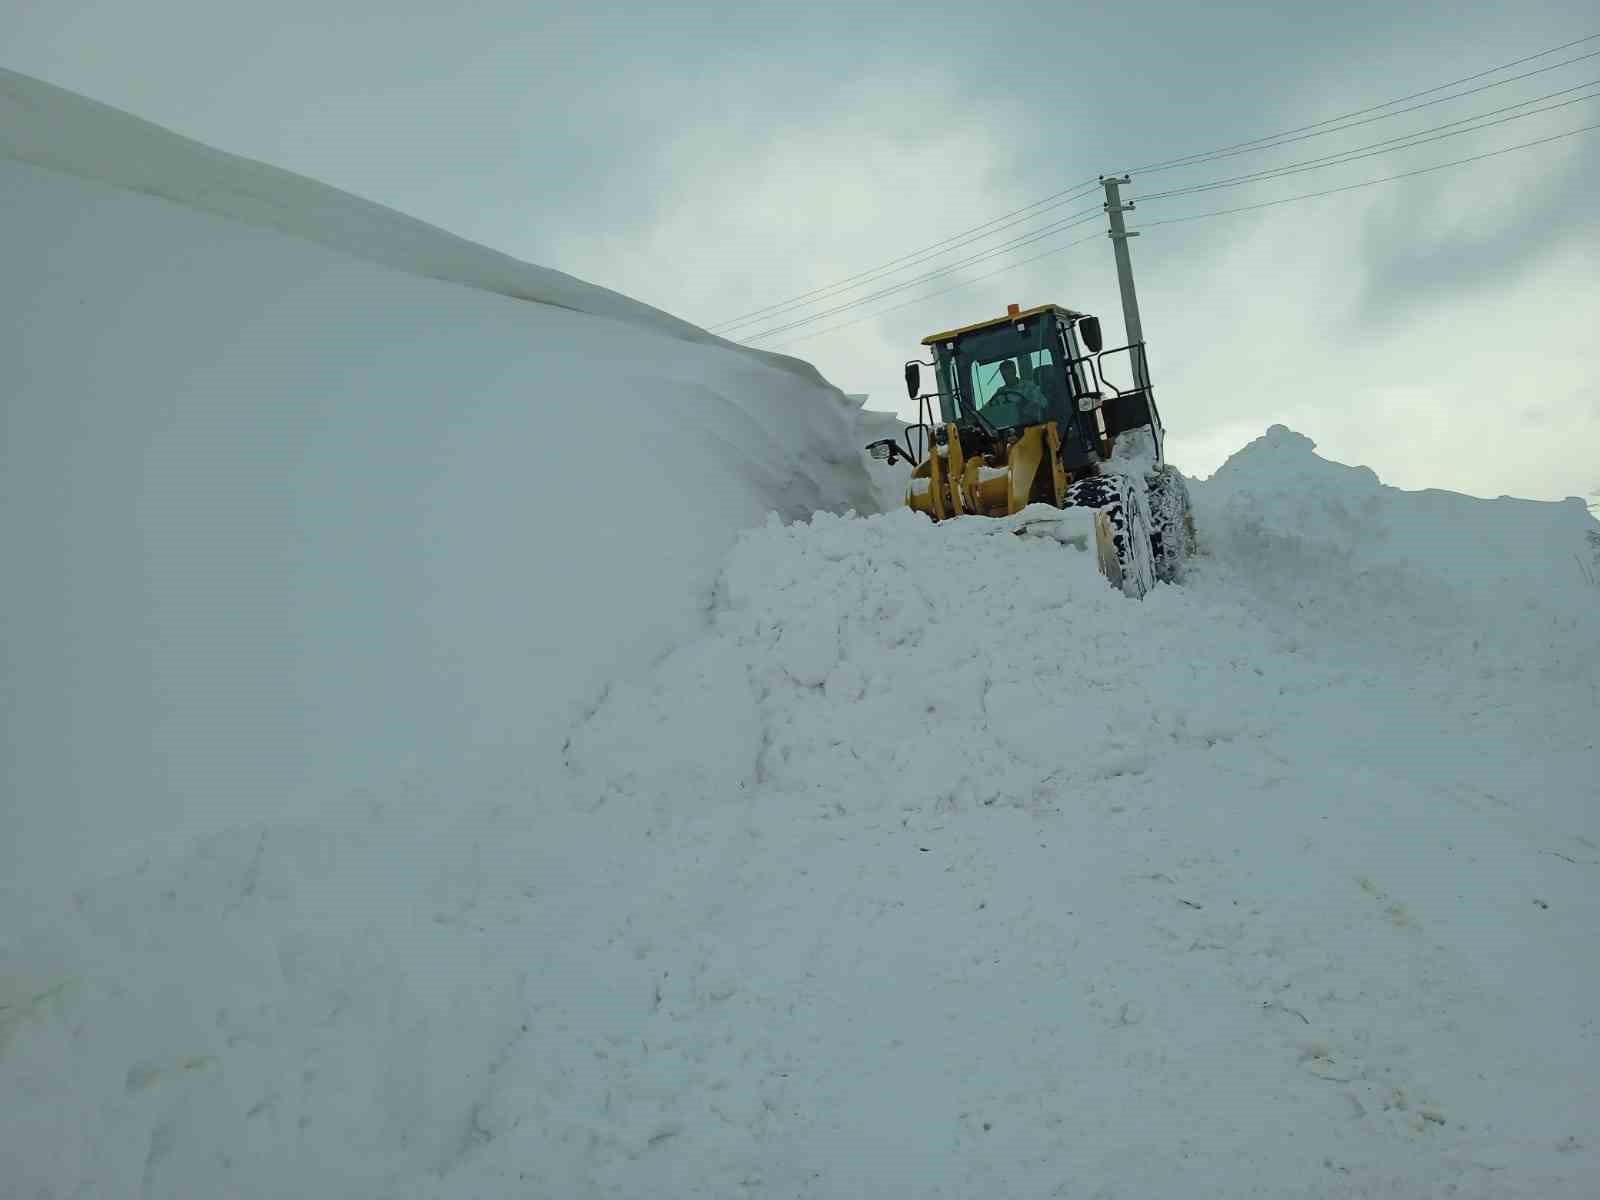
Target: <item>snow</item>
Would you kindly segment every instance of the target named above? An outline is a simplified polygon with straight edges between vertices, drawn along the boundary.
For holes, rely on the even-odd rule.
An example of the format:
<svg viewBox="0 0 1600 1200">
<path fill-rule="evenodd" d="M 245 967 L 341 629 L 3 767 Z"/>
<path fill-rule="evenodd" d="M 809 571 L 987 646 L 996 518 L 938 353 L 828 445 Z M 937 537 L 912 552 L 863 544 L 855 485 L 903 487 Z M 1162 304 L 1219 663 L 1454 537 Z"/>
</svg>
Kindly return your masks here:
<svg viewBox="0 0 1600 1200">
<path fill-rule="evenodd" d="M 1017 513 L 997 518 L 979 527 L 977 532 L 997 534 L 1010 533 L 1022 536 L 1048 538 L 1064 545 L 1071 545 L 1080 550 L 1087 550 L 1096 543 L 1096 525 L 1093 511 L 1085 508 L 1057 509 L 1046 503 L 1034 503 L 1026 506 Z"/>
<path fill-rule="evenodd" d="M 1594 955 L 1597 620 L 1573 582 L 1455 556 L 1441 512 L 1465 505 L 1551 553 L 1586 526 L 1572 507 L 1400 493 L 1313 455 L 1304 438 L 1276 429 L 1195 490 L 1211 555 L 1137 605 L 1105 586 L 1088 552 L 971 517 L 935 526 L 909 513 L 770 524 L 743 535 L 722 569 L 708 627 L 650 668 L 617 677 L 596 709 L 570 726 L 561 765 L 447 781 L 472 800 L 439 813 L 446 782 L 357 794 L 311 823 L 266 822 L 199 842 L 181 857 L 77 892 L 69 912 L 31 912 L 22 941 L 33 989 L 11 1030 L 4 1083 L 28 1102 L 7 1148 L 15 1177 L 116 1195 L 139 1177 L 157 1194 L 306 1192 L 375 1195 L 925 1194 L 1354 1195 L 1585 1196 L 1595 1180 Z M 1490 589 L 1532 632 L 1512 639 L 1456 590 Z M 1303 497 L 1264 520 L 1243 496 Z"/>
<path fill-rule="evenodd" d="M 1098 577 L 1083 515 L 1033 507 L 1003 521 L 870 512 L 859 443 L 872 417 L 804 372 L 629 320 L 514 300 L 33 162 L 0 159 L 7 384 L 0 541 L 7 564 L 5 804 L 0 814 L 0 1180 L 17 1196 L 503 1196 L 1592 1196 L 1600 1179 L 1596 1034 L 1600 599 L 1575 562 L 1598 527 L 1581 505 L 1401 492 L 1276 426 L 1191 489 L 1203 551 L 1183 583 L 1130 602 Z"/>
<path fill-rule="evenodd" d="M 652 659 L 698 625 L 721 558 L 738 532 L 775 510 L 797 518 L 819 507 L 873 508 L 873 489 L 858 452 L 855 407 L 808 368 L 662 330 L 374 265 L 381 234 L 395 234 L 396 261 L 456 253 L 449 236 L 417 225 L 365 229 L 365 258 L 168 199 L 0 156 L 7 220 L 0 224 L 0 356 L 5 433 L 0 450 L 0 546 L 7 568 L 0 881 L 63 887 L 170 842 L 319 807 L 360 787 L 387 786 L 554 739 L 620 669 Z M 83 101 L 58 112 L 53 88 L 15 89 L 0 110 L 7 146 L 46 130 L 53 159 L 95 158 L 109 179 L 162 169 L 218 209 L 230 162 L 242 172 L 233 199 L 262 183 L 258 171 Z M 294 210 L 287 189 L 280 226 L 323 221 L 354 237 L 326 206 Z"/>
<path fill-rule="evenodd" d="M 815 369 L 799 360 L 730 343 L 658 309 L 568 275 L 514 259 L 387 208 L 288 171 L 219 151 L 110 107 L 20 73 L 0 68 L 0 158 L 35 164 L 96 183 L 158 197 L 254 227 L 286 233 L 386 267 L 515 298 L 632 323 L 664 335 L 722 347 L 821 384 Z"/>
<path fill-rule="evenodd" d="M 1161 459 L 1157 449 L 1155 433 L 1149 425 L 1138 429 L 1122 432 L 1113 445 L 1111 461 L 1117 465 L 1120 472 L 1132 475 L 1141 475 Z"/>
</svg>

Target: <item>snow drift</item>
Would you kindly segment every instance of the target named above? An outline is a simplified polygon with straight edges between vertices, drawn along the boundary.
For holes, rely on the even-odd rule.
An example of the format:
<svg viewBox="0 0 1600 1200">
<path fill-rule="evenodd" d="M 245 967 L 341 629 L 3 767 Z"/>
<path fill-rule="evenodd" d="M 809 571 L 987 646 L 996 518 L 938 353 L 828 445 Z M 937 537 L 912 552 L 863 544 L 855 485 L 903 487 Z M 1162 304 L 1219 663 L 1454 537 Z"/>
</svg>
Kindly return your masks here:
<svg viewBox="0 0 1600 1200">
<path fill-rule="evenodd" d="M 120 111 L 36 79 L 0 68 L 0 156 L 36 164 L 95 183 L 158 197 L 262 229 L 290 234 L 386 267 L 521 299 L 629 322 L 665 335 L 727 348 L 820 384 L 815 368 L 799 360 L 732 344 L 672 315 L 572 276 L 515 259 L 387 208 L 291 172 L 222 152 Z"/>
<path fill-rule="evenodd" d="M 205 149 L 102 107 L 8 73 L 0 78 L 0 186 L 8 219 L 0 226 L 0 364 L 5 420 L 0 531 L 8 584 L 0 879 L 62 884 L 148 842 L 314 807 L 383 778 L 408 777 L 538 740 L 593 697 L 615 669 L 652 658 L 697 623 L 719 559 L 738 531 L 766 515 L 871 503 L 850 403 L 805 365 L 732 348 L 619 296 L 507 259 L 317 184 Z"/>
<path fill-rule="evenodd" d="M 1194 489 L 1209 548 L 1186 582 L 1133 604 L 1104 586 L 1089 553 L 973 518 L 934 527 L 908 513 L 769 524 L 740 538 L 708 599 L 711 624 L 653 665 L 620 673 L 594 709 L 571 720 L 558 770 L 531 756 L 499 777 L 453 776 L 471 796 L 445 819 L 427 788 L 366 788 L 311 820 L 263 822 L 201 841 L 181 857 L 75 892 L 70 910 L 20 913 L 0 1101 L 15 1114 L 0 1152 L 8 1176 L 66 1193 L 143 1194 L 560 1195 L 1356 1195 L 1587 1196 L 1600 1162 L 1585 1116 L 1599 1101 L 1589 1002 L 1600 976 L 1587 942 L 1600 912 L 1593 793 L 1600 618 L 1580 576 L 1557 565 L 1594 525 L 1580 507 L 1396 492 L 1277 428 Z M 1484 536 L 1450 533 L 1470 513 Z"/>
</svg>

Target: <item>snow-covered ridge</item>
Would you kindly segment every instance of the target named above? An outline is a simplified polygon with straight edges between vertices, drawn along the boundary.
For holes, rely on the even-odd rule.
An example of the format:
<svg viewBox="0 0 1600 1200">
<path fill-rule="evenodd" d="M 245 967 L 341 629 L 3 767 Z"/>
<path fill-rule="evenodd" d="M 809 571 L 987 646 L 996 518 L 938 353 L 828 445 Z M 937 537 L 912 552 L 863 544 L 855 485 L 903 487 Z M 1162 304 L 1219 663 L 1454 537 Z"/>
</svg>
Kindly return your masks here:
<svg viewBox="0 0 1600 1200">
<path fill-rule="evenodd" d="M 1583 569 L 1599 524 L 1577 497 L 1551 502 L 1504 497 L 1490 500 L 1439 490 L 1405 491 L 1382 483 L 1370 469 L 1332 462 L 1317 455 L 1310 439 L 1278 425 L 1234 455 L 1196 494 L 1197 521 L 1215 558 L 1277 609 L 1287 608 L 1331 633 L 1355 636 L 1358 644 L 1406 656 L 1431 656 L 1440 668 L 1479 678 L 1492 658 L 1492 672 L 1546 670 L 1571 678 L 1600 678 L 1600 642 L 1594 624 L 1600 591 L 1589 585 Z"/>
<path fill-rule="evenodd" d="M 1497 601 L 1586 607 L 1588 599 L 1571 559 L 1585 544 L 1588 531 L 1600 528 L 1582 500 L 1538 501 L 1506 497 L 1490 500 L 1437 489 L 1409 492 L 1382 483 L 1369 468 L 1348 466 L 1319 457 L 1309 439 L 1278 424 L 1235 454 L 1213 479 L 1209 493 L 1238 519 L 1224 523 L 1229 530 L 1248 527 L 1249 536 L 1309 543 L 1358 570 L 1410 565 L 1437 578 L 1483 593 L 1504 593 L 1481 597 Z"/>
<path fill-rule="evenodd" d="M 797 519 L 818 508 L 874 506 L 852 403 L 803 363 L 739 350 L 605 290 L 502 257 L 308 180 L 221 154 L 64 92 L 9 74 L 0 75 L 0 406 L 0 558 L 6 573 L 5 679 L 0 740 L 0 882 L 61 888 L 143 848 L 323 804 L 353 788 L 548 737 L 628 663 L 649 660 L 696 626 L 721 557 L 738 532 L 776 511 Z"/>
<path fill-rule="evenodd" d="M 1593 825 L 1600 609 L 1553 567 L 1592 526 L 1566 506 L 1407 494 L 1314 454 L 1306 438 L 1275 428 L 1193 489 L 1207 549 L 1184 583 L 1132 603 L 1105 586 L 1088 551 L 974 518 L 933 525 L 907 512 L 770 524 L 740 536 L 705 601 L 711 620 L 654 663 L 618 667 L 603 697 L 568 723 L 561 756 L 356 791 L 308 821 L 258 821 L 201 841 L 182 857 L 78 890 L 70 908 L 16 907 L 0 1087 L 0 1169 L 69 1194 L 273 1194 L 446 1197 L 516 1194 L 1047 1195 L 1417 1195 L 1587 1197 L 1600 1161 L 1586 1118 L 1600 1100 L 1592 1024 L 1600 842 Z M 1551 571 L 1508 571 L 1450 534 L 1459 512 L 1475 513 Z"/>
<path fill-rule="evenodd" d="M 156 196 L 230 219 L 300 237 L 384 266 L 516 298 L 624 321 L 684 340 L 728 347 L 732 344 L 668 313 L 558 271 L 523 262 L 383 206 L 288 171 L 217 150 L 116 109 L 33 78 L 0 67 L 0 154 L 116 187 Z M 737 346 L 738 351 L 820 383 L 811 365 L 788 357 Z"/>
</svg>

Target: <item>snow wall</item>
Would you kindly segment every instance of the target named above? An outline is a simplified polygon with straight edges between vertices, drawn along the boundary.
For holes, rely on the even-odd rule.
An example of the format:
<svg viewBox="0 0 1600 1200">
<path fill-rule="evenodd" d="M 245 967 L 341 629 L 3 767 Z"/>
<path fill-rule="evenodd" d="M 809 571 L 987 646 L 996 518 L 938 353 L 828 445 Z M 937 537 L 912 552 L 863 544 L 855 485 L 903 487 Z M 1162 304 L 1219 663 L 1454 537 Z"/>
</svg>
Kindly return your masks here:
<svg viewBox="0 0 1600 1200">
<path fill-rule="evenodd" d="M 64 883 L 159 842 L 326 803 L 353 788 L 403 775 L 413 780 L 543 738 L 626 664 L 646 663 L 698 621 L 716 565 L 738 531 L 774 511 L 795 519 L 817 508 L 874 504 L 859 450 L 856 408 L 804 362 L 740 349 L 618 294 L 508 258 L 321 184 L 224 154 L 24 76 L 0 73 L 0 402 L 0 545 L 7 581 L 0 881 Z"/>
<path fill-rule="evenodd" d="M 1594 809 L 1600 609 L 1570 556 L 1596 528 L 1581 506 L 1397 492 L 1278 427 L 1193 488 L 1207 550 L 1184 581 L 1133 603 L 1103 584 L 1089 553 L 976 519 L 933 526 L 909 512 L 764 525 L 741 533 L 705 599 L 711 619 L 574 717 L 557 763 L 535 753 L 499 781 L 451 769 L 447 787 L 377 784 L 306 818 L 244 822 L 147 865 L 75 888 L 68 904 L 18 888 L 0 934 L 0 1172 L 30 1195 L 473 1198 L 495 1196 L 1296 1196 L 1592 1197 L 1600 1163 L 1587 1115 L 1596 1111 Z"/>
<path fill-rule="evenodd" d="M 560 272 L 526 263 L 387 208 L 292 172 L 222 152 L 120 111 L 36 79 L 0 68 L 0 155 L 97 182 L 162 198 L 251 225 L 294 235 L 386 267 L 513 297 L 634 323 L 687 340 L 726 347 L 734 345 L 668 313 Z M 740 352 L 820 382 L 814 367 L 796 359 L 738 346 Z"/>
</svg>

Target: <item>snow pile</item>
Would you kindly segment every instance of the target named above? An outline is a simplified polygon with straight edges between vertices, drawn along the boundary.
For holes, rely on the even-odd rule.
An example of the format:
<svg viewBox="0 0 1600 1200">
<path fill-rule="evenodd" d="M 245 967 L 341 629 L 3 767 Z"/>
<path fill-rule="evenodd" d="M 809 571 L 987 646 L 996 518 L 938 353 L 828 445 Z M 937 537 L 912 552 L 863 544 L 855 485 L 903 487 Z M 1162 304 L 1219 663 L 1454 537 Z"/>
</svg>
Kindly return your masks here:
<svg viewBox="0 0 1600 1200">
<path fill-rule="evenodd" d="M 1203 489 L 1206 516 L 1221 532 L 1211 545 L 1237 567 L 1271 561 L 1279 568 L 1265 577 L 1274 581 L 1297 575 L 1302 582 L 1295 603 L 1311 600 L 1327 580 L 1337 577 L 1364 588 L 1379 589 L 1390 583 L 1415 606 L 1419 587 L 1431 589 L 1447 607 L 1467 606 L 1478 620 L 1502 626 L 1508 632 L 1529 623 L 1527 608 L 1537 609 L 1536 624 L 1548 617 L 1575 618 L 1595 607 L 1578 564 L 1594 521 L 1578 497 L 1555 503 L 1507 498 L 1488 500 L 1437 490 L 1406 492 L 1382 484 L 1370 469 L 1333 463 L 1316 455 L 1311 440 L 1280 425 L 1234 455 Z M 1521 614 L 1517 622 L 1503 620 L 1513 607 Z"/>
<path fill-rule="evenodd" d="M 621 945 L 673 990 L 638 1003 L 635 1044 L 604 1015 L 590 1026 L 610 1098 L 629 1096 L 659 1152 L 597 1165 L 584 1182 L 642 1195 L 653 1173 L 800 1194 L 1272 1194 L 1587 1195 L 1600 1157 L 1582 1118 L 1600 1099 L 1589 1004 L 1600 970 L 1582 947 L 1595 918 L 1596 613 L 1560 576 L 1564 531 L 1583 532 L 1570 505 L 1491 504 L 1484 539 L 1523 529 L 1522 573 L 1460 558 L 1450 497 L 1405 495 L 1313 454 L 1305 439 L 1276 430 L 1197 490 L 1220 561 L 1199 564 L 1193 584 L 1130 606 L 1095 578 L 1090 557 L 965 520 L 936 528 L 906 514 L 769 529 L 744 539 L 728 563 L 714 637 L 684 649 L 646 683 L 618 688 L 571 744 L 578 800 L 653 857 L 676 841 L 695 864 L 639 893 Z M 563 1155 L 556 1143 L 496 1142 L 467 1177 L 486 1189 Z M 1307 565 L 1357 576 L 1324 607 L 1305 607 Z M 1494 580 L 1499 613 L 1467 602 L 1441 615 L 1437 599 Z M 767 1082 L 755 1111 L 720 1098 L 752 1077 Z M 1450 639 L 1474 682 L 1452 690 L 1442 648 Z M 1506 610 L 1543 630 L 1506 645 Z M 1367 548 L 1346 522 L 1355 513 L 1379 524 Z M 1250 494 L 1284 502 L 1265 515 L 1242 502 Z"/>
<path fill-rule="evenodd" d="M 383 266 L 520 299 L 629 322 L 661 334 L 728 348 L 818 384 L 823 381 L 809 363 L 732 344 L 665 312 L 565 274 L 514 259 L 400 213 L 291 172 L 219 151 L 110 107 L 30 77 L 0 68 L 0 156 L 38 165 L 112 187 L 158 197 L 259 228 L 293 235 Z"/>
<path fill-rule="evenodd" d="M 0 1147 L 5 1174 L 65 1193 L 145 1194 L 554 1195 L 1354 1195 L 1587 1196 L 1600 1167 L 1592 1006 L 1600 971 L 1587 945 L 1600 912 L 1593 657 L 1600 617 L 1567 604 L 1550 572 L 1500 579 L 1500 599 L 1568 631 L 1567 655 L 1530 656 L 1469 600 L 1500 567 L 1460 562 L 1444 498 L 1388 490 L 1276 430 L 1194 490 L 1211 556 L 1137 604 L 1104 585 L 1087 550 L 973 518 L 934 526 L 906 512 L 753 529 L 725 560 L 704 633 L 615 682 L 568 731 L 562 756 L 355 793 L 312 823 L 269 822 L 210 838 L 178 860 L 78 891 L 69 910 L 32 912 L 11 949 L 29 985 L 9 1001 L 0 1103 L 19 1114 Z M 1552 539 L 1569 524 L 1567 506 L 1489 503 L 1491 527 Z M 1326 598 L 1310 574 L 1344 570 L 1352 584 Z M 1263 515 L 1243 495 L 1302 499 Z M 1376 524 L 1376 543 L 1348 532 L 1353 513 Z"/>
<path fill-rule="evenodd" d="M 1544 782 L 1593 780 L 1593 759 L 1570 749 L 1592 746 L 1600 674 L 1599 594 L 1585 579 L 1581 562 L 1597 524 L 1581 501 L 1486 500 L 1442 491 L 1405 492 L 1382 484 L 1369 469 L 1334 463 L 1315 455 L 1311 440 L 1277 425 L 1231 458 L 1209 482 L 1194 489 L 1198 524 L 1215 559 L 1246 589 L 1251 610 L 1297 652 L 1401 675 L 1413 694 L 1496 728 L 1516 727 L 1527 742 L 1530 757 L 1510 760 L 1513 772 L 1533 770 L 1534 803 Z"/>
<path fill-rule="evenodd" d="M 389 786 L 551 740 L 617 671 L 650 659 L 697 627 L 720 560 L 737 533 L 776 510 L 794 519 L 821 507 L 872 506 L 851 403 L 796 364 L 680 337 L 682 331 L 572 311 L 606 294 L 595 288 L 537 305 L 380 266 L 274 230 L 217 216 L 247 194 L 268 203 L 279 229 L 318 231 L 324 241 L 427 272 L 462 246 L 420 224 L 345 221 L 352 198 L 212 152 L 82 100 L 6 75 L 0 109 L 0 182 L 8 217 L 0 226 L 0 363 L 6 435 L 0 448 L 0 548 L 7 574 L 0 881 L 55 889 L 165 843 L 335 802 L 356 787 Z M 80 169 L 73 175 L 3 155 L 6 149 Z M 109 186 L 101 177 L 185 201 Z"/>
</svg>

